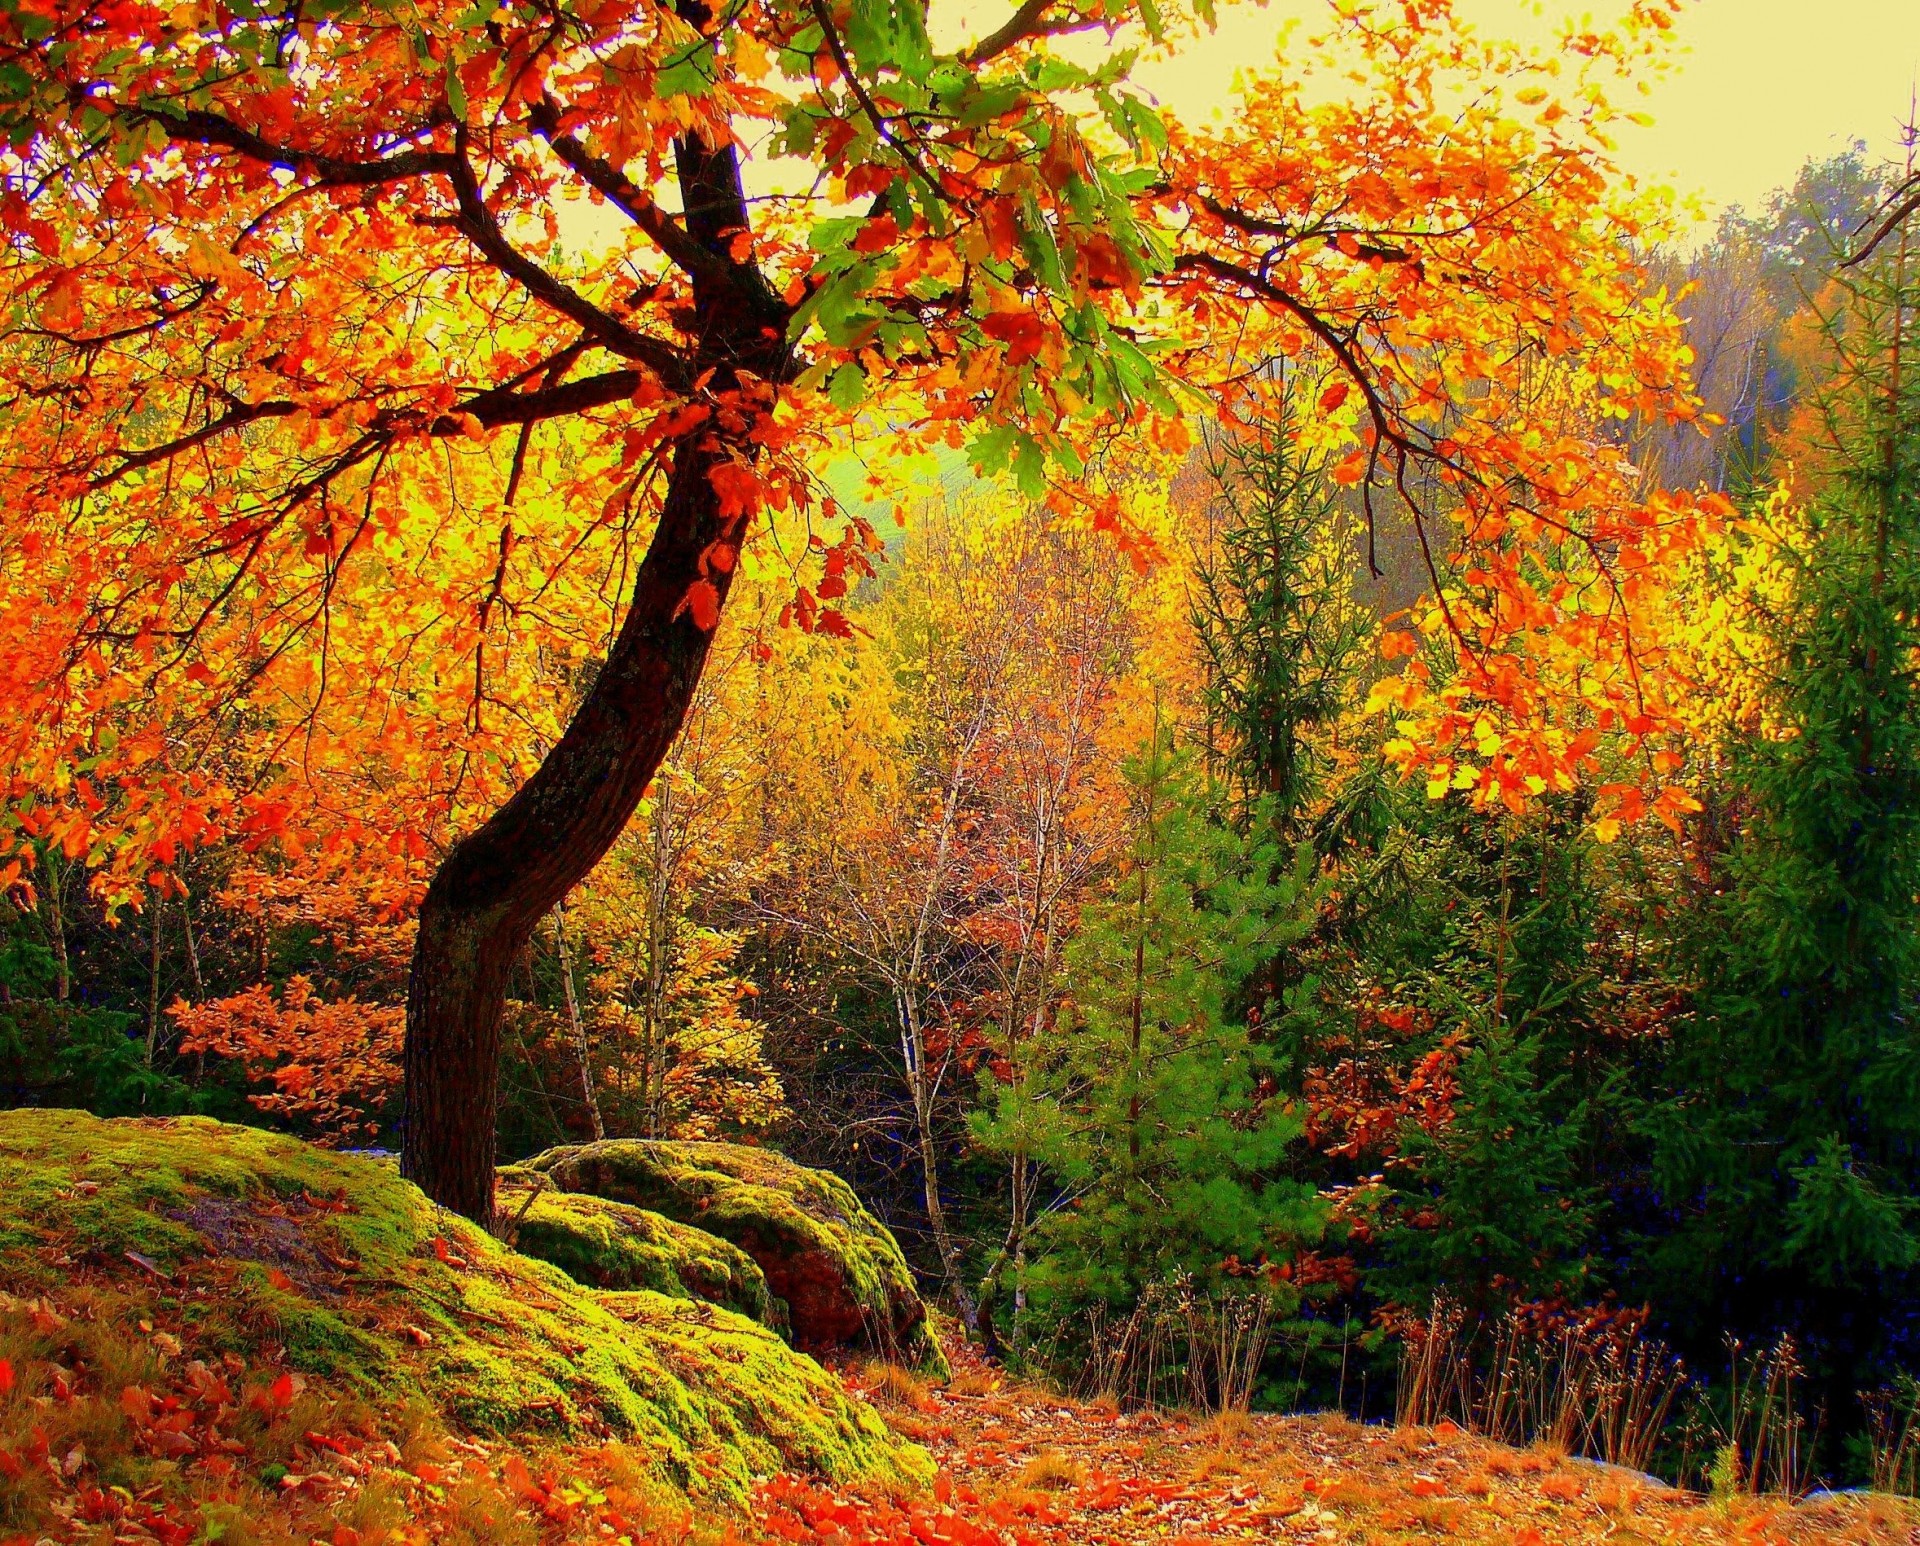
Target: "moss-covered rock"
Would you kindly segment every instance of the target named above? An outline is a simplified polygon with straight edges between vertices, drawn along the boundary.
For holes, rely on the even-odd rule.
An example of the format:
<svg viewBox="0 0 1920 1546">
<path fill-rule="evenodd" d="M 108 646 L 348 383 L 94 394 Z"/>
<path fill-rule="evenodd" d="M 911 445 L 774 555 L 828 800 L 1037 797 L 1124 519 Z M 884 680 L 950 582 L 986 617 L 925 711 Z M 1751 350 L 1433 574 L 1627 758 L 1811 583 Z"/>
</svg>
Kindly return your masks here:
<svg viewBox="0 0 1920 1546">
<path fill-rule="evenodd" d="M 759 1265 L 773 1294 L 786 1303 L 793 1337 L 803 1347 L 861 1345 L 944 1378 L 947 1367 L 904 1257 L 892 1235 L 865 1209 L 846 1182 L 831 1173 L 803 1167 L 769 1150 L 713 1142 L 611 1140 L 550 1150 L 524 1163 L 563 1190 L 628 1203 L 709 1232 L 740 1247 Z"/>
<path fill-rule="evenodd" d="M 86 1279 L 136 1297 L 204 1354 L 230 1351 L 254 1364 L 281 1364 L 377 1400 L 428 1400 L 451 1420 L 478 1433 L 627 1440 L 662 1479 L 691 1492 L 743 1500 L 753 1477 L 800 1469 L 840 1480 L 923 1481 L 932 1470 L 924 1454 L 892 1436 L 871 1410 L 850 1399 L 831 1376 L 756 1322 L 715 1305 L 642 1291 L 603 1296 L 554 1267 L 510 1251 L 486 1233 L 436 1207 L 387 1165 L 315 1149 L 290 1138 L 198 1118 L 104 1121 L 73 1111 L 0 1111 L 0 1287 L 20 1296 Z"/>
<path fill-rule="evenodd" d="M 780 1330 L 781 1319 L 761 1269 L 743 1249 L 708 1232 L 622 1202 L 548 1188 L 529 1197 L 516 1195 L 511 1172 L 504 1172 L 501 1199 L 502 1211 L 518 1222 L 512 1238 L 516 1251 L 557 1266 L 583 1285 L 608 1290 L 649 1290 L 668 1297 L 708 1301 Z"/>
</svg>

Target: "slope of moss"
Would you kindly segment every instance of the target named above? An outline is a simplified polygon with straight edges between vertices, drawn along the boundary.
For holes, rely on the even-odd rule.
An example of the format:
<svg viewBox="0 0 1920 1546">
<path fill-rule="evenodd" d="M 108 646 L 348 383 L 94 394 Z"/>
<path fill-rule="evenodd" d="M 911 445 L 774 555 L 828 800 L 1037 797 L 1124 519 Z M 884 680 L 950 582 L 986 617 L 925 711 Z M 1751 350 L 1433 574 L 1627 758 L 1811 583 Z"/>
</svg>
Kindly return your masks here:
<svg viewBox="0 0 1920 1546">
<path fill-rule="evenodd" d="M 671 1297 L 711 1302 L 767 1325 L 776 1325 L 776 1307 L 761 1269 L 745 1251 L 719 1237 L 638 1207 L 585 1194 L 546 1189 L 530 1197 L 514 1192 L 511 1171 L 502 1173 L 501 1208 L 517 1224 L 512 1239 L 517 1252 L 558 1266 L 583 1285 L 608 1290 L 648 1290 Z"/>
<path fill-rule="evenodd" d="M 104 1121 L 73 1111 L 0 1111 L 0 1287 L 17 1296 L 93 1283 L 205 1356 L 230 1352 L 254 1365 L 283 1366 L 378 1402 L 428 1401 L 452 1422 L 478 1433 L 626 1442 L 662 1480 L 690 1492 L 743 1500 L 752 1478 L 781 1470 L 910 1484 L 931 1474 L 924 1453 L 899 1441 L 825 1372 L 758 1323 L 716 1306 L 642 1291 L 605 1297 L 437 1208 L 391 1168 L 256 1130 L 197 1118 Z"/>
<path fill-rule="evenodd" d="M 524 1164 L 562 1189 L 632 1204 L 704 1230 L 736 1244 L 758 1263 L 773 1293 L 787 1303 L 793 1336 L 803 1345 L 859 1344 L 943 1378 L 948 1370 L 899 1245 L 839 1176 L 802 1166 L 770 1150 L 714 1142 L 611 1140 L 547 1151 Z"/>
</svg>

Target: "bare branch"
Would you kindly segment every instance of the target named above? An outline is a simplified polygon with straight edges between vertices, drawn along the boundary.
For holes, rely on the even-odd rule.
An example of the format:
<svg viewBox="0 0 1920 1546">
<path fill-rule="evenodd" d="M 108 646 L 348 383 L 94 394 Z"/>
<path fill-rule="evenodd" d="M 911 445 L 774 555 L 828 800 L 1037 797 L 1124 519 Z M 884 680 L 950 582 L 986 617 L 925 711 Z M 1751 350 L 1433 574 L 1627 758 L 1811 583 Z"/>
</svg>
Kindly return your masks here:
<svg viewBox="0 0 1920 1546">
<path fill-rule="evenodd" d="M 1860 249 L 1840 263 L 1842 268 L 1853 267 L 1863 262 L 1908 218 L 1920 209 L 1920 172 L 1908 178 L 1889 198 L 1888 202 L 1899 201 Z"/>
</svg>

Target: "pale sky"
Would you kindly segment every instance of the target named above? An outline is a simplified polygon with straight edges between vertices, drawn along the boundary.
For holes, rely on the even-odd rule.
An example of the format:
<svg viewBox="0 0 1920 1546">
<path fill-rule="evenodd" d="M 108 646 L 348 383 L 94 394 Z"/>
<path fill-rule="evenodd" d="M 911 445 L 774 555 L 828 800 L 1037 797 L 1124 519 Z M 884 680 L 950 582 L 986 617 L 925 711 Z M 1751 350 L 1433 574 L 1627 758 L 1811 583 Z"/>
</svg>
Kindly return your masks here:
<svg viewBox="0 0 1920 1546">
<path fill-rule="evenodd" d="M 1677 67 L 1637 105 L 1655 117 L 1652 128 L 1622 127 L 1619 154 L 1622 165 L 1645 181 L 1664 183 L 1704 199 L 1710 216 L 1730 202 L 1756 208 L 1775 187 L 1789 184 L 1807 157 L 1835 153 L 1860 137 L 1878 154 L 1893 157 L 1920 70 L 1920 0 L 1692 0 L 1680 7 L 1676 32 L 1682 48 Z M 1277 29 L 1291 17 L 1311 25 L 1326 16 L 1326 0 L 1271 0 L 1263 7 L 1240 3 L 1222 11 L 1219 30 L 1186 47 L 1178 60 L 1144 64 L 1134 78 L 1186 119 L 1203 120 L 1213 106 L 1226 104 L 1235 69 L 1272 59 Z M 1554 0 L 1458 0 L 1457 12 L 1483 32 L 1544 43 L 1569 14 L 1608 19 L 1621 9 L 1616 0 L 1571 4 Z M 993 0 L 971 0 L 967 10 L 990 15 Z"/>
</svg>

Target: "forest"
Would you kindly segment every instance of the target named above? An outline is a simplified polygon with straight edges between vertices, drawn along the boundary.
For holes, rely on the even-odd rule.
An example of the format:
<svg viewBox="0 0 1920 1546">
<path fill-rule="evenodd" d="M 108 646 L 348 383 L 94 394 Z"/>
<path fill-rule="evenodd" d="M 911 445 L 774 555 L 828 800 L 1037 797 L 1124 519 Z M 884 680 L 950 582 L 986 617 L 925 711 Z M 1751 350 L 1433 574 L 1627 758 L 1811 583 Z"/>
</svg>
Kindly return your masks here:
<svg viewBox="0 0 1920 1546">
<path fill-rule="evenodd" d="M 1000 17 L 887 0 L 0 0 L 0 1542 L 571 1542 L 977 1546 L 1166 1541 L 1910 1541 L 1920 1526 L 1920 132 L 1811 153 L 1792 181 L 1703 225 L 1617 153 L 1705 1 L 1622 0 L 1530 42 L 1472 25 L 1451 0 L 1327 0 L 1196 123 L 1134 79 L 1219 25 L 1207 0 L 1025 0 Z"/>
</svg>

